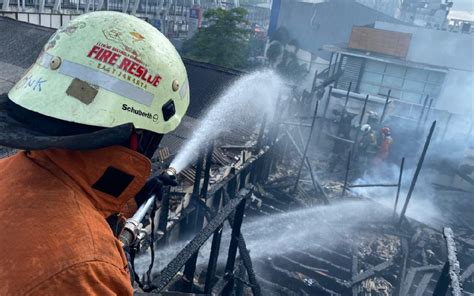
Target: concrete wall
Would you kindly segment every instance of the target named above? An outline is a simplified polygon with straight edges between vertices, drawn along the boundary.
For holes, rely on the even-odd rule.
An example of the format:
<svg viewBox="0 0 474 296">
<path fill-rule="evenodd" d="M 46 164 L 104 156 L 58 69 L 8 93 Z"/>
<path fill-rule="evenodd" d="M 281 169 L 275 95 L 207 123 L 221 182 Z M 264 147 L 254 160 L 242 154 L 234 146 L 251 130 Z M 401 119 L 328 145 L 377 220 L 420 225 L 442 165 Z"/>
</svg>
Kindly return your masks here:
<svg viewBox="0 0 474 296">
<path fill-rule="evenodd" d="M 278 26 L 284 26 L 289 30 L 291 37 L 296 39 L 302 49 L 307 50 L 327 60 L 329 59 L 330 53 L 322 50 L 322 45 L 329 44 L 347 43 L 353 26 L 365 26 L 373 24 L 376 21 L 385 21 L 401 23 L 394 18 L 375 10 L 350 0 L 333 0 L 329 2 L 317 3 L 309 3 L 292 0 L 281 0 L 280 14 L 278 18 Z"/>
<path fill-rule="evenodd" d="M 423 63 L 433 65 L 474 72 L 474 34 L 458 34 L 450 32 L 403 25 L 384 22 L 375 22 L 375 28 L 413 34 L 412 37 L 408 54 L 407 55 L 407 60 L 419 63 Z"/>
<path fill-rule="evenodd" d="M 474 120 L 474 72 L 450 69 L 448 73 L 441 93 L 437 101 L 436 107 L 440 109 L 448 110 L 449 112 L 468 115 L 470 117 Z"/>
<path fill-rule="evenodd" d="M 409 61 L 445 67 L 449 69 L 440 95 L 436 103 L 436 107 L 453 113 L 464 114 L 472 117 L 474 113 L 474 34 L 458 34 L 450 32 L 388 23 L 384 22 L 375 22 L 375 28 L 413 34 L 407 58 Z"/>
</svg>

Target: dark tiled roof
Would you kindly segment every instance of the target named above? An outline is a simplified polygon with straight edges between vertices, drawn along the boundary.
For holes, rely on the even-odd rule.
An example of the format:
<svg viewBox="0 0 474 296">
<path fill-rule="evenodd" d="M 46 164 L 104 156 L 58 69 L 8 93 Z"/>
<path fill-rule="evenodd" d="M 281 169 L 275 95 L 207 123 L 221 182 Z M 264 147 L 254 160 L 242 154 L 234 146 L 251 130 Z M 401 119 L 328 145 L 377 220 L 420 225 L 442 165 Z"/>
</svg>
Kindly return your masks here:
<svg viewBox="0 0 474 296">
<path fill-rule="evenodd" d="M 222 92 L 230 84 L 242 74 L 240 71 L 223 68 L 219 66 L 193 61 L 185 58 L 184 61 L 189 79 L 190 85 L 191 102 L 188 111 L 188 115 L 198 118 L 214 101 Z"/>
<path fill-rule="evenodd" d="M 55 30 L 56 29 L 47 28 L 23 22 L 18 21 L 5 17 L 0 17 L 0 61 L 6 63 L 21 67 L 26 69 L 32 64 L 33 64 L 44 45 Z"/>
</svg>

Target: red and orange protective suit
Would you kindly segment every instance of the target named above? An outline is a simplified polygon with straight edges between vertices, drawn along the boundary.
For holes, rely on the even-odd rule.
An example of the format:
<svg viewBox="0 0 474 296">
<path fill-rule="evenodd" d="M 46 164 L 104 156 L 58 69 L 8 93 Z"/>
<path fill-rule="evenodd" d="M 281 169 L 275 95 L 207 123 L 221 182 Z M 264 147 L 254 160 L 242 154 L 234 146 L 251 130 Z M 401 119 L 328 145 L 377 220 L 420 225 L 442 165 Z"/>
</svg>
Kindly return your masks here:
<svg viewBox="0 0 474 296">
<path fill-rule="evenodd" d="M 20 152 L 11 157 L 0 160 L 0 273 L 0 295 L 133 295 L 126 258 L 120 243 L 114 236 L 106 220 L 108 216 L 114 213 L 121 213 L 127 216 L 133 213 L 136 209 L 134 198 L 149 177 L 151 165 L 146 157 L 124 147 L 115 146 L 106 148 L 88 151 L 75 151 L 54 149 L 29 152 Z"/>
<path fill-rule="evenodd" d="M 389 156 L 390 152 L 390 148 L 393 142 L 392 136 L 388 135 L 384 136 L 378 152 L 373 162 L 374 165 L 378 165 L 385 161 Z"/>
</svg>

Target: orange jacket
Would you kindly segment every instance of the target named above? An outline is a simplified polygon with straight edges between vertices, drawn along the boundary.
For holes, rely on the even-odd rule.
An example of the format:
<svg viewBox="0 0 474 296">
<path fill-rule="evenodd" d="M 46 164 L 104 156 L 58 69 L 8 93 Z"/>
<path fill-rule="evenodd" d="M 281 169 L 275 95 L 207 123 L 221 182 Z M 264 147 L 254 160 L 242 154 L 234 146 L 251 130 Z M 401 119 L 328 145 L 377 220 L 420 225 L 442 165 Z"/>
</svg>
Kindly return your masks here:
<svg viewBox="0 0 474 296">
<path fill-rule="evenodd" d="M 129 295 L 133 293 L 127 266 L 127 261 L 120 242 L 115 238 L 105 218 L 114 213 L 120 212 L 128 216 L 137 209 L 133 199 L 149 177 L 151 165 L 147 158 L 131 150 L 118 146 L 88 151 L 73 151 L 56 149 L 28 152 L 20 152 L 13 156 L 0 161 L 0 295 Z"/>
</svg>

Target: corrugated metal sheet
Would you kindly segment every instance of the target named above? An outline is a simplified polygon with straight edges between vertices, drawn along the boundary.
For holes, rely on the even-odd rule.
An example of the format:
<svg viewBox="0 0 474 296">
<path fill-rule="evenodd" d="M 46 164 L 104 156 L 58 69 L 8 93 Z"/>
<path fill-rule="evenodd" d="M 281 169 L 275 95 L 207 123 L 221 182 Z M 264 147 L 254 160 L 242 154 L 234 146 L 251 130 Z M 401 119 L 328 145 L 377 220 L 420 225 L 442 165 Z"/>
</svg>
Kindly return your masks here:
<svg viewBox="0 0 474 296">
<path fill-rule="evenodd" d="M 343 63 L 343 72 L 338 82 L 338 88 L 347 90 L 352 81 L 351 91 L 355 91 L 358 83 L 359 78 L 362 65 L 364 60 L 361 58 L 349 56 L 345 56 Z"/>
</svg>

